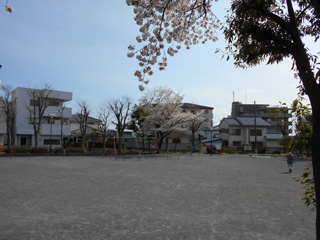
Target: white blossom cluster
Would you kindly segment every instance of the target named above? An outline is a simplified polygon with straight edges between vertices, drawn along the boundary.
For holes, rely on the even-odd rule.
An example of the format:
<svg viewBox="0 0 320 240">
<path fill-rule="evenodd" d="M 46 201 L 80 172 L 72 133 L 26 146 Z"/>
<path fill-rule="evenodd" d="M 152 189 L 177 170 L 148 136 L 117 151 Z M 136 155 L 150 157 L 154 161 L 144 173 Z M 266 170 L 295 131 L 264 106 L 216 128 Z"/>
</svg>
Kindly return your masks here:
<svg viewBox="0 0 320 240">
<path fill-rule="evenodd" d="M 157 132 L 161 132 L 165 135 L 169 134 L 174 130 L 183 131 L 188 130 L 183 127 L 183 123 L 191 122 L 201 118 L 202 113 L 183 112 L 182 106 L 183 96 L 178 93 L 175 93 L 172 89 L 165 87 L 157 87 L 150 91 L 149 90 L 144 94 L 140 100 L 140 104 L 144 107 L 144 109 L 150 113 L 148 116 L 142 117 L 143 121 L 143 127 L 144 132 L 150 132 L 156 130 Z"/>
<path fill-rule="evenodd" d="M 147 76 L 153 76 L 152 66 L 158 63 L 160 70 L 165 70 L 167 63 L 167 55 L 174 56 L 184 45 L 186 49 L 190 49 L 190 46 L 209 41 L 217 41 L 216 30 L 219 26 L 219 22 L 211 10 L 211 5 L 214 0 L 126 0 L 127 5 L 134 7 L 135 19 L 136 23 L 140 26 L 140 34 L 136 38 L 137 42 L 143 47 L 137 47 L 131 44 L 128 48 L 130 52 L 126 55 L 129 57 L 136 57 L 139 62 L 140 70 L 137 70 L 134 75 L 138 78 L 141 83 L 138 88 L 142 91 L 145 89 L 144 85 L 149 83 L 149 80 L 145 80 Z"/>
</svg>

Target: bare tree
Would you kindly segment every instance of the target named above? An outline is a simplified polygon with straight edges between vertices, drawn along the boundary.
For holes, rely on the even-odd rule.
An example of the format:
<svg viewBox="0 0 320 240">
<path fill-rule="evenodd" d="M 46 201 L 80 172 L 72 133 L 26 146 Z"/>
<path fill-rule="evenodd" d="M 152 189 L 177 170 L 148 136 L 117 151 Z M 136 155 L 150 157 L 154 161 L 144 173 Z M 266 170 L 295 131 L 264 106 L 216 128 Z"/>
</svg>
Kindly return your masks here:
<svg viewBox="0 0 320 240">
<path fill-rule="evenodd" d="M 78 100 L 78 105 L 80 112 L 79 112 L 74 116 L 76 121 L 78 122 L 79 126 L 80 133 L 82 138 L 82 147 L 84 153 L 86 150 L 86 143 L 85 145 L 86 139 L 87 129 L 88 123 L 88 119 L 90 112 L 90 110 L 88 104 L 85 100 L 80 100 L 79 102 Z"/>
<path fill-rule="evenodd" d="M 14 128 L 15 114 L 11 100 L 12 96 L 12 86 L 4 85 L 2 85 L 1 88 L 3 94 L 0 99 L 1 99 L 1 109 L 4 114 L 5 114 L 6 122 L 7 139 L 7 143 L 8 147 L 12 145 L 13 145 L 14 139 Z"/>
<path fill-rule="evenodd" d="M 99 125 L 99 129 L 101 133 L 103 141 L 103 153 L 105 150 L 105 145 L 107 133 L 108 129 L 109 129 L 111 113 L 107 109 L 103 108 L 102 108 L 99 113 L 99 121 L 100 119 Z"/>
<path fill-rule="evenodd" d="M 65 113 L 66 108 L 66 104 L 62 102 L 59 106 L 59 107 L 57 111 L 57 115 L 60 120 L 60 140 L 61 148 L 63 148 L 63 137 L 64 135 L 63 130 L 63 126 L 67 123 L 68 119 L 69 118 L 65 116 L 66 112 Z"/>
<path fill-rule="evenodd" d="M 26 102 L 24 107 L 28 110 L 29 114 L 29 122 L 33 125 L 35 137 L 35 147 L 38 148 L 39 144 L 39 139 L 42 122 L 43 114 L 44 116 L 45 111 L 49 105 L 50 101 L 50 95 L 53 90 L 52 89 L 49 85 L 44 85 L 46 86 L 42 89 L 29 89 L 28 92 L 30 98 L 30 102 Z"/>
<path fill-rule="evenodd" d="M 111 122 L 116 125 L 116 129 L 119 137 L 118 148 L 121 153 L 122 149 L 121 140 L 124 131 L 129 124 L 129 113 L 132 103 L 132 102 L 128 96 L 123 96 L 122 98 L 114 99 L 113 99 L 108 102 L 108 106 L 110 110 L 113 113 L 115 120 Z"/>
<path fill-rule="evenodd" d="M 192 114 L 194 114 L 194 118 L 190 120 L 189 125 L 189 129 L 191 132 L 191 136 L 192 146 L 196 145 L 195 144 L 195 137 L 197 132 L 202 130 L 203 124 L 204 123 L 206 119 L 203 116 L 202 118 L 203 112 L 198 112 L 198 113 L 195 111 L 191 111 Z"/>
</svg>

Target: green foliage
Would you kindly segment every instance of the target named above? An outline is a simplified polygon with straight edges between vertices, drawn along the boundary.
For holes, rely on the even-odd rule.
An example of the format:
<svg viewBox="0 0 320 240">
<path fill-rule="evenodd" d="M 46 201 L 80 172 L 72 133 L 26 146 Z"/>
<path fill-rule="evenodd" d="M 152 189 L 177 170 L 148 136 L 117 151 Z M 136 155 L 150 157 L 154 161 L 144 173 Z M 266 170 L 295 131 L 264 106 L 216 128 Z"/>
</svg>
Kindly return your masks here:
<svg viewBox="0 0 320 240">
<path fill-rule="evenodd" d="M 5 148 L 5 153 L 10 153 L 11 151 L 12 148 L 12 152 L 14 154 L 27 153 L 29 152 L 29 148 L 28 148 L 25 146 L 13 146 L 11 149 L 10 147 L 6 149 Z"/>
<path fill-rule="evenodd" d="M 237 147 L 235 146 L 228 146 L 227 148 L 223 147 L 222 147 L 221 151 L 224 153 L 231 154 L 236 154 Z"/>
<path fill-rule="evenodd" d="M 292 148 L 294 143 L 294 137 L 290 136 L 286 135 L 288 136 L 284 136 L 278 141 L 279 145 L 283 146 L 284 149 L 288 151 L 291 151 Z"/>
<path fill-rule="evenodd" d="M 313 126 L 312 128 L 311 108 L 309 104 L 305 104 L 302 102 L 306 99 L 300 94 L 299 94 L 297 99 L 293 101 L 292 106 L 291 104 L 291 109 L 293 117 L 293 123 L 296 135 L 295 135 L 293 144 L 296 149 L 301 153 L 307 152 L 308 154 L 311 150 L 312 142 Z"/>
<path fill-rule="evenodd" d="M 267 59 L 267 64 L 280 63 L 284 58 L 292 56 L 296 57 L 297 46 L 302 47 L 301 36 L 308 36 L 313 37 L 316 42 L 319 37 L 320 29 L 320 11 L 319 13 L 320 3 L 316 0 L 306 1 L 308 0 L 288 0 L 286 5 L 282 0 L 259 1 L 261 0 L 233 0 L 231 4 L 231 8 L 228 12 L 227 19 L 227 27 L 224 28 L 224 33 L 229 45 L 226 49 L 235 59 L 235 65 L 239 67 L 254 66 Z M 316 63 L 318 58 L 309 53 L 309 57 L 314 59 Z"/>
<path fill-rule="evenodd" d="M 99 133 L 99 130 L 94 128 L 93 127 L 92 132 L 87 138 L 92 140 L 94 141 L 96 140 L 101 143 L 103 141 L 102 139 L 102 135 L 100 131 Z"/>
<path fill-rule="evenodd" d="M 299 178 L 294 178 L 296 182 L 300 182 L 305 190 L 305 191 L 303 194 L 302 200 L 304 201 L 306 206 L 311 208 L 312 212 L 313 210 L 314 212 L 317 207 L 315 193 L 315 189 L 314 180 L 309 168 L 306 168 L 302 176 L 298 177 Z"/>
<path fill-rule="evenodd" d="M 141 137 L 144 137 L 144 133 L 141 131 L 143 122 L 145 117 L 150 115 L 150 113 L 144 109 L 141 105 L 135 105 L 132 111 L 130 116 L 131 118 L 130 122 L 128 126 L 128 129 L 132 130 L 136 133 Z"/>
<path fill-rule="evenodd" d="M 268 110 L 268 113 L 271 119 L 274 119 L 277 123 L 278 127 L 280 131 L 283 135 L 284 136 L 289 135 L 287 134 L 291 133 L 291 129 L 290 128 L 288 133 L 287 131 L 289 124 L 288 117 L 287 119 L 288 108 L 286 104 L 287 103 L 281 103 L 280 101 L 280 107 L 278 108 L 272 108 Z"/>
</svg>

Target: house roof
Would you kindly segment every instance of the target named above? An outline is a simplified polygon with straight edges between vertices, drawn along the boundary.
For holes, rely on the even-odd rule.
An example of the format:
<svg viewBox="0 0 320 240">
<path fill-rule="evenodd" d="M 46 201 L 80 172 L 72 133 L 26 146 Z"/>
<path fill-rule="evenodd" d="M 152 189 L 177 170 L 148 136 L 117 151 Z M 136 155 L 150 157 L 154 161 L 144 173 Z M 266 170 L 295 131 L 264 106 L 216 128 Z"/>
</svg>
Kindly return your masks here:
<svg viewBox="0 0 320 240">
<path fill-rule="evenodd" d="M 77 122 L 77 118 L 80 114 L 78 112 L 77 114 L 73 114 L 71 118 L 69 119 L 71 123 L 72 122 Z M 94 121 L 92 122 L 98 122 L 96 123 L 100 122 L 100 120 L 96 118 L 89 116 L 88 117 L 88 121 L 92 121 L 90 122 Z"/>
<path fill-rule="evenodd" d="M 211 107 L 200 105 L 189 103 L 183 103 L 182 108 L 187 109 L 205 109 L 212 110 L 215 108 Z"/>
<path fill-rule="evenodd" d="M 236 117 L 236 120 L 243 126 L 255 126 L 255 117 L 253 116 L 238 116 L 240 117 Z M 271 125 L 260 117 L 256 117 L 256 126 L 264 126 L 268 127 L 271 126 Z"/>
<path fill-rule="evenodd" d="M 234 118 L 224 118 L 223 121 L 224 121 L 230 126 L 240 126 L 240 123 Z"/>
<path fill-rule="evenodd" d="M 224 118 L 223 121 L 224 121 L 230 126 L 255 126 L 255 117 L 253 116 L 237 116 L 239 117 L 231 118 Z M 256 126 L 263 126 L 267 127 L 271 126 L 271 125 L 260 117 L 256 117 Z"/>
</svg>

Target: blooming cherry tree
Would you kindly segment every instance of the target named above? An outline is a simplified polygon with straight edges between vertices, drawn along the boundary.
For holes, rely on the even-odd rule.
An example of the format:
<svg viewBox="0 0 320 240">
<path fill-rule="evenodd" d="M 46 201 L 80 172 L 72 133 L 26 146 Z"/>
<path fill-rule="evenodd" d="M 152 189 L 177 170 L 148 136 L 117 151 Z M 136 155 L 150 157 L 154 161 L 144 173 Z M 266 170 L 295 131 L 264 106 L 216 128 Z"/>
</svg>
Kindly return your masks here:
<svg viewBox="0 0 320 240">
<path fill-rule="evenodd" d="M 157 62 L 160 70 L 165 70 L 167 63 L 167 55 L 174 56 L 184 46 L 187 50 L 193 45 L 200 43 L 205 43 L 208 41 L 216 41 L 217 37 L 216 30 L 219 26 L 219 22 L 217 18 L 211 10 L 212 0 L 126 0 L 128 6 L 134 6 L 135 20 L 140 27 L 140 34 L 135 38 L 139 46 L 131 45 L 128 48 L 130 52 L 126 55 L 129 57 L 135 57 L 139 62 L 140 69 L 134 73 L 141 83 L 138 88 L 142 91 L 149 82 L 146 78 L 153 75 L 153 67 Z"/>
<path fill-rule="evenodd" d="M 164 139 L 170 135 L 174 130 L 184 131 L 189 129 L 183 126 L 188 124 L 187 123 L 200 118 L 202 113 L 183 112 L 182 105 L 183 95 L 182 97 L 179 93 L 175 93 L 172 89 L 165 87 L 157 87 L 152 90 L 147 91 L 144 95 L 140 100 L 141 105 L 150 113 L 150 115 L 143 117 L 142 127 L 145 132 L 150 132 L 155 131 L 157 137 L 159 150 L 161 149 Z"/>
</svg>

